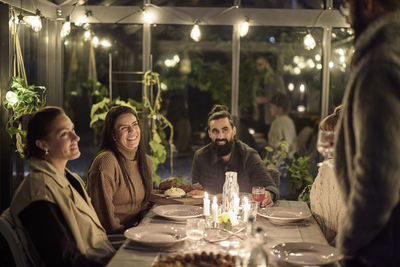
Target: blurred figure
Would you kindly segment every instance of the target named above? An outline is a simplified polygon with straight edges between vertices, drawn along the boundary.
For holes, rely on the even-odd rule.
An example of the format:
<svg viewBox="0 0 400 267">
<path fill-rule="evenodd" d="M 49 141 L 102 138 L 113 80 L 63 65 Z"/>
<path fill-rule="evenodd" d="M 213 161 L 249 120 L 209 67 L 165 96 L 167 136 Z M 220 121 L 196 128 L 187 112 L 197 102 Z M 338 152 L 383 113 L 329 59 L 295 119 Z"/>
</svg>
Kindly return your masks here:
<svg viewBox="0 0 400 267">
<path fill-rule="evenodd" d="M 351 64 L 351 78 L 346 90 L 341 118 L 338 126 L 336 143 L 335 168 L 338 181 L 347 207 L 343 222 L 338 232 L 337 244 L 345 257 L 344 266 L 400 266 L 400 144 L 399 140 L 400 130 L 400 0 L 347 0 L 344 6 L 349 8 L 349 13 L 342 9 L 343 14 L 348 15 L 347 19 L 355 33 L 355 50 Z"/>
<path fill-rule="evenodd" d="M 310 206 L 314 217 L 320 226 L 329 244 L 334 245 L 339 225 L 343 218 L 345 210 L 345 205 L 343 201 L 334 171 L 333 158 L 327 158 L 320 165 L 317 176 L 315 179 L 310 192 Z M 337 122 L 339 118 L 342 106 L 338 106 L 333 113 L 321 121 L 320 126 L 320 130 L 324 131 L 335 132 Z"/>
<path fill-rule="evenodd" d="M 170 121 L 174 128 L 174 144 L 177 151 L 178 155 L 186 153 L 191 151 L 190 143 L 191 131 L 191 126 L 188 113 L 188 107 L 187 102 L 184 96 L 180 94 L 175 94 L 170 97 L 168 103 L 168 107 L 166 117 Z"/>
<path fill-rule="evenodd" d="M 233 124 L 232 116 L 228 111 L 228 107 L 221 105 L 215 105 L 209 114 L 208 125 L 208 133 L 211 140 L 211 143 L 196 151 L 193 159 L 192 172 L 192 183 L 199 182 L 208 192 L 213 194 L 222 193 L 225 180 L 225 172 L 230 171 L 237 172 L 237 177 L 239 186 L 241 192 L 251 192 L 253 186 L 264 186 L 266 190 L 265 198 L 262 203 L 263 206 L 272 206 L 279 198 L 279 172 L 272 170 L 268 170 L 257 152 L 244 143 L 235 139 L 236 133 L 236 128 Z"/>
<path fill-rule="evenodd" d="M 276 93 L 271 99 L 269 103 L 269 107 L 270 113 L 274 119 L 269 130 L 268 135 L 268 142 L 271 147 L 276 148 L 278 147 L 281 141 L 286 141 L 289 146 L 289 153 L 292 154 L 296 151 L 296 132 L 295 125 L 292 119 L 288 115 L 290 108 L 290 102 L 289 98 L 286 94 L 280 93 Z"/>
<path fill-rule="evenodd" d="M 149 197 L 153 187 L 152 176 L 152 161 L 146 154 L 145 146 L 141 137 L 141 133 L 137 113 L 129 107 L 123 106 L 119 106 L 111 108 L 105 119 L 101 146 L 99 151 L 92 163 L 88 172 L 87 186 L 89 195 L 91 196 L 93 205 L 98 215 L 100 220 L 108 234 L 122 233 L 126 229 L 138 224 L 150 207 Z"/>
<path fill-rule="evenodd" d="M 273 119 L 268 107 L 268 104 L 271 98 L 278 92 L 285 93 L 284 83 L 282 77 L 274 71 L 266 57 L 262 56 L 257 58 L 256 62 L 256 66 L 257 74 L 254 78 L 253 85 L 253 95 L 254 103 L 253 114 L 253 118 L 258 124 L 260 128 L 256 130 L 260 132 L 268 132 L 268 127 L 271 123 Z"/>
<path fill-rule="evenodd" d="M 67 161 L 79 158 L 80 154 L 78 143 L 80 139 L 75 133 L 74 125 L 61 108 L 55 107 L 45 107 L 34 114 L 28 123 L 26 155 L 30 164 L 30 175 L 22 181 L 15 194 L 10 207 L 11 214 L 17 225 L 23 228 L 28 234 L 45 266 L 100 266 L 105 265 L 115 252 L 108 240 L 106 233 L 99 220 L 84 187 L 81 178 L 69 171 L 66 167 Z"/>
</svg>

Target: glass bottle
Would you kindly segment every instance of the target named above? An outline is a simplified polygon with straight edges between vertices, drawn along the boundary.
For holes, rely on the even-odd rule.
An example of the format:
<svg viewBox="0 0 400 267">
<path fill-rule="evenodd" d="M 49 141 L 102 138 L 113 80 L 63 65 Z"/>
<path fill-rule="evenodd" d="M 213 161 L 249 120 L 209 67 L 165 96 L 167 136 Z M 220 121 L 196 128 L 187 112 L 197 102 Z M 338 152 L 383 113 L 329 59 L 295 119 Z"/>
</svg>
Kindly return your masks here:
<svg viewBox="0 0 400 267">
<path fill-rule="evenodd" d="M 248 221 L 247 230 L 247 238 L 242 242 L 241 247 L 241 264 L 239 264 L 243 266 L 254 267 L 268 267 L 268 256 L 266 252 L 263 247 L 264 243 L 262 233 L 262 227 L 256 227 L 255 224 L 254 216 L 250 216 Z"/>
<path fill-rule="evenodd" d="M 222 211 L 225 212 L 233 211 L 235 210 L 234 203 L 234 195 L 236 194 L 237 197 L 239 197 L 239 186 L 237 180 L 237 172 L 226 172 L 225 175 L 225 182 L 223 187 L 222 202 Z"/>
</svg>

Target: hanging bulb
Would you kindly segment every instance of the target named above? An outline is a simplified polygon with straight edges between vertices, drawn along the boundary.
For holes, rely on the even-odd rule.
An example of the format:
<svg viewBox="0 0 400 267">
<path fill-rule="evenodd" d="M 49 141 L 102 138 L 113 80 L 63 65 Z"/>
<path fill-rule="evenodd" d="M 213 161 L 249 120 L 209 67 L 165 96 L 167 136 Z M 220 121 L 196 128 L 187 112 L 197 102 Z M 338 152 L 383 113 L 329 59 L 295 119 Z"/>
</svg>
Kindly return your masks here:
<svg viewBox="0 0 400 267">
<path fill-rule="evenodd" d="M 41 16 L 40 18 L 41 13 L 39 9 L 36 10 L 36 15 L 34 16 L 27 16 L 23 18 L 24 21 L 36 32 L 40 31 L 42 29 Z"/>
<path fill-rule="evenodd" d="M 92 44 L 96 49 L 98 47 L 99 43 L 99 38 L 96 36 L 95 35 L 92 39 Z"/>
<path fill-rule="evenodd" d="M 315 40 L 311 34 L 312 33 L 308 33 L 304 38 L 304 46 L 306 50 L 311 50 L 315 48 L 316 44 Z"/>
<path fill-rule="evenodd" d="M 154 15 L 151 13 L 149 13 L 145 11 L 143 11 L 143 16 L 144 22 L 148 24 L 152 24 L 153 23 Z"/>
<path fill-rule="evenodd" d="M 247 35 L 249 28 L 249 23 L 247 18 L 246 21 L 242 22 L 239 26 L 239 29 L 240 37 L 243 37 Z"/>
<path fill-rule="evenodd" d="M 190 35 L 193 40 L 197 42 L 200 41 L 201 37 L 201 32 L 199 26 L 196 24 L 195 24 L 192 29 Z"/>
<path fill-rule="evenodd" d="M 84 41 L 86 41 L 90 40 L 91 36 L 91 32 L 88 30 L 89 31 L 85 31 L 84 34 Z"/>
<path fill-rule="evenodd" d="M 66 19 L 66 20 L 63 24 L 61 29 L 60 36 L 63 38 L 69 35 L 70 34 L 71 26 L 70 20 L 70 16 L 69 15 Z"/>
</svg>

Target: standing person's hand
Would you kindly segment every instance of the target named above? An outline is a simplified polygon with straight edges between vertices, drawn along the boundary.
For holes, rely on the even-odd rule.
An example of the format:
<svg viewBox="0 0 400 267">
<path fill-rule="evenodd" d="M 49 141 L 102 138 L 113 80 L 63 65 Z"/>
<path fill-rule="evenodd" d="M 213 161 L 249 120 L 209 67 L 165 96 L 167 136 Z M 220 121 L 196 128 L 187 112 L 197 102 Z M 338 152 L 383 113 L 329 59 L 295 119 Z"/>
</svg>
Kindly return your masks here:
<svg viewBox="0 0 400 267">
<path fill-rule="evenodd" d="M 261 206 L 264 207 L 271 207 L 275 204 L 274 203 L 271 196 L 270 192 L 266 191 L 265 193 L 265 197 L 261 203 Z"/>
</svg>

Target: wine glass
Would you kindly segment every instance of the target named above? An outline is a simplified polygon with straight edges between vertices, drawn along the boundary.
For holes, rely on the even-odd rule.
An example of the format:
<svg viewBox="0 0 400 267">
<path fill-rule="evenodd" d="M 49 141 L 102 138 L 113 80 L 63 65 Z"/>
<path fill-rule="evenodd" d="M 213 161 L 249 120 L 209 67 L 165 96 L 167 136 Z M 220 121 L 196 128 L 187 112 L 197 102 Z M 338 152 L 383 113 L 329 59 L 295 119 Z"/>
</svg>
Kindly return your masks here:
<svg viewBox="0 0 400 267">
<path fill-rule="evenodd" d="M 192 219 L 187 219 L 186 228 L 186 234 L 187 238 L 191 240 L 192 246 L 191 245 L 192 250 L 196 250 L 198 247 L 198 241 L 199 241 L 203 238 L 205 231 L 205 219 L 195 218 L 190 218 Z"/>
<path fill-rule="evenodd" d="M 334 133 L 333 131 L 329 131 L 319 130 L 318 134 L 317 149 L 319 153 L 323 156 L 325 160 L 333 158 L 334 154 Z"/>
<path fill-rule="evenodd" d="M 252 199 L 260 204 L 263 200 L 264 200 L 266 191 L 265 192 L 265 187 L 259 186 L 253 186 L 252 189 Z"/>
</svg>

